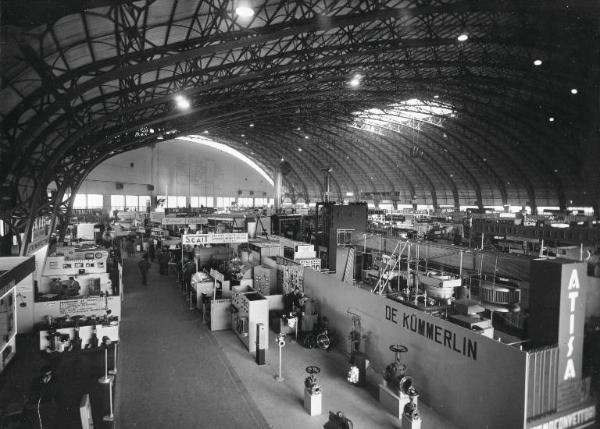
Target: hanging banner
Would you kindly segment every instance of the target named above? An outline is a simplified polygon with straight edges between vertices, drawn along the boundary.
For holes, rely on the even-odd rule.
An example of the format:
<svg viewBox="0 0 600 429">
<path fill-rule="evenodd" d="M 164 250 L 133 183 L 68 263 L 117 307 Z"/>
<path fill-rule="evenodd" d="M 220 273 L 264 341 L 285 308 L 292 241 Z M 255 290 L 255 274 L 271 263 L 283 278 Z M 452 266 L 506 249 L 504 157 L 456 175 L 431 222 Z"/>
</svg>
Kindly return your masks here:
<svg viewBox="0 0 600 429">
<path fill-rule="evenodd" d="M 203 225 L 208 224 L 208 222 L 207 218 L 197 217 L 187 217 L 189 218 L 185 218 L 187 224 L 199 224 Z"/>
<path fill-rule="evenodd" d="M 186 225 L 187 223 L 186 218 L 180 218 L 172 217 L 168 218 L 164 216 L 161 220 L 161 224 L 164 225 Z"/>
<path fill-rule="evenodd" d="M 210 244 L 221 244 L 240 243 L 244 243 L 248 242 L 248 236 L 247 231 L 243 233 L 226 233 L 204 234 L 184 234 L 182 244 L 187 245 Z"/>
<path fill-rule="evenodd" d="M 151 212 L 150 215 L 150 221 L 158 223 L 165 217 L 165 214 L 162 212 Z"/>
<path fill-rule="evenodd" d="M 208 220 L 206 218 L 198 217 L 185 217 L 187 218 L 179 217 L 163 217 L 161 220 L 162 225 L 178 225 L 201 224 L 203 225 L 208 223 Z"/>
</svg>

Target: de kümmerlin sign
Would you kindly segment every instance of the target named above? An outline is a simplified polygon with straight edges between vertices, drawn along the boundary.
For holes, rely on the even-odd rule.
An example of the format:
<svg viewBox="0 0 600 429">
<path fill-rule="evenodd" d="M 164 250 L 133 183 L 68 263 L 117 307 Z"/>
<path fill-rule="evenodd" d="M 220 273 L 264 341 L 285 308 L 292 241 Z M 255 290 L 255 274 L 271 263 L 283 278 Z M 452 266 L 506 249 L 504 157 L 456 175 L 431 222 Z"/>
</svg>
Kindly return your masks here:
<svg viewBox="0 0 600 429">
<path fill-rule="evenodd" d="M 226 233 L 204 234 L 184 234 L 182 244 L 184 245 L 219 244 L 244 243 L 248 242 L 248 232 L 242 233 Z"/>
<path fill-rule="evenodd" d="M 422 336 L 426 339 L 439 344 L 445 348 L 469 358 L 477 361 L 477 350 L 478 346 L 477 342 L 459 333 L 437 324 L 432 321 L 428 321 L 422 318 L 415 311 L 405 311 L 386 305 L 385 308 L 385 316 L 387 320 L 398 325 L 400 327 Z"/>
</svg>

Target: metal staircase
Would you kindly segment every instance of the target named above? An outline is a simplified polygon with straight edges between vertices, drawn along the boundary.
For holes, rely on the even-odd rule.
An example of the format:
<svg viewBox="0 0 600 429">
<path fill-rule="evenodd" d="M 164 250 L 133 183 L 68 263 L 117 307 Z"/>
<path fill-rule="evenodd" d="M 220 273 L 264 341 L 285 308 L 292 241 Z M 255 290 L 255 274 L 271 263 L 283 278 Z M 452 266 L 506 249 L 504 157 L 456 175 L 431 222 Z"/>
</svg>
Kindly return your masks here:
<svg viewBox="0 0 600 429">
<path fill-rule="evenodd" d="M 342 281 L 353 285 L 354 269 L 355 251 L 354 247 L 350 247 L 349 250 L 343 276 Z"/>
<path fill-rule="evenodd" d="M 408 245 L 409 241 L 401 242 L 403 241 L 398 241 L 393 251 L 382 270 L 377 283 L 371 292 L 376 293 L 381 295 L 388 285 L 391 273 L 393 272 L 398 265 L 400 260 L 400 256 L 404 251 Z"/>
</svg>

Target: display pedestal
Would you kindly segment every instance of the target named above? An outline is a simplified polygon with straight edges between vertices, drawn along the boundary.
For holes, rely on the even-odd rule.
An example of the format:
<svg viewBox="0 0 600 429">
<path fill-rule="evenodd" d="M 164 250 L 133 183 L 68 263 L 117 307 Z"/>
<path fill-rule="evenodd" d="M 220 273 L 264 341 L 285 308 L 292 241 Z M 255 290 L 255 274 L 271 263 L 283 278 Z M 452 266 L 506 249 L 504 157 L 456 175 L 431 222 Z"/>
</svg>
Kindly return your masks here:
<svg viewBox="0 0 600 429">
<path fill-rule="evenodd" d="M 388 387 L 383 384 L 379 384 L 379 400 L 385 410 L 395 416 L 399 419 L 403 419 L 404 406 L 410 402 L 409 396 L 400 391 L 400 395 L 397 395 L 391 391 Z"/>
<path fill-rule="evenodd" d="M 401 424 L 402 429 L 421 429 L 421 423 L 422 421 L 420 417 L 412 418 L 406 414 L 403 414 L 402 417 L 402 426 Z"/>
<path fill-rule="evenodd" d="M 357 367 L 359 371 L 359 377 L 357 383 L 355 383 L 356 386 L 363 387 L 366 385 L 366 371 L 369 365 L 369 360 L 367 354 L 360 352 L 356 351 L 352 353 L 350 359 L 350 364 Z"/>
<path fill-rule="evenodd" d="M 322 397 L 321 393 L 311 394 L 306 387 L 304 390 L 304 407 L 306 411 L 310 416 L 321 415 L 322 411 Z"/>
</svg>

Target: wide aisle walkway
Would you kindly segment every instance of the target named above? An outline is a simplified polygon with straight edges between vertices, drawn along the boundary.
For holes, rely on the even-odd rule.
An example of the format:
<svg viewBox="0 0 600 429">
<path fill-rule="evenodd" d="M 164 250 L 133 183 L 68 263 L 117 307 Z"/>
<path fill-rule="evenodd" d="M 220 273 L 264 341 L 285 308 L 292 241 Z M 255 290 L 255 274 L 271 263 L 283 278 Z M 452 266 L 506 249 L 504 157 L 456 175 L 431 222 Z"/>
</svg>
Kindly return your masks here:
<svg viewBox="0 0 600 429">
<path fill-rule="evenodd" d="M 121 340 L 118 361 L 118 377 L 116 387 L 116 428 L 122 429 L 185 428 L 268 428 L 269 426 L 236 374 L 232 371 L 225 355 L 196 312 L 189 311 L 185 300 L 175 285 L 173 276 L 159 276 L 157 263 L 153 263 L 149 275 L 148 286 L 142 286 L 137 266 L 140 257 L 125 259 L 123 278 L 125 293 L 120 329 Z"/>
</svg>

